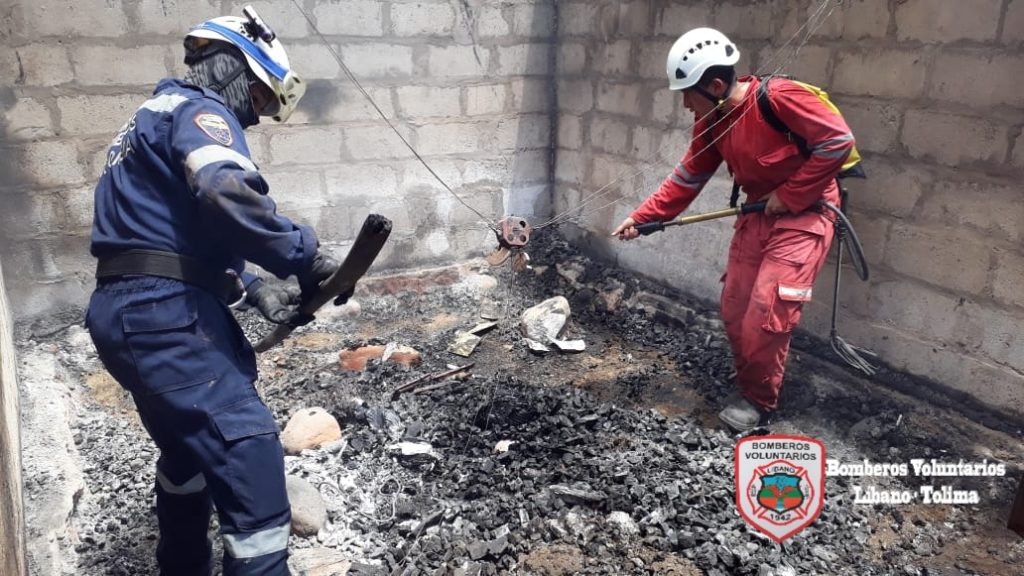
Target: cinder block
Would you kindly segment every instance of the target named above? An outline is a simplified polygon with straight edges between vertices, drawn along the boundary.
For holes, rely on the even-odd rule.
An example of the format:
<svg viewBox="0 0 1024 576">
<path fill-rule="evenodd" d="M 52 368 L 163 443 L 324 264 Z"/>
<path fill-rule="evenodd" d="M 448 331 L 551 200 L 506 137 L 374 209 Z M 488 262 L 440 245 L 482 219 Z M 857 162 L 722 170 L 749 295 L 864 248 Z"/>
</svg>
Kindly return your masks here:
<svg viewBox="0 0 1024 576">
<path fill-rule="evenodd" d="M 507 183 L 512 164 L 515 160 L 506 156 L 493 158 L 464 160 L 460 162 L 463 166 L 461 172 L 462 182 L 467 185 L 490 184 L 498 183 L 503 185 Z M 456 175 L 460 174 L 459 169 L 452 168 Z"/>
<path fill-rule="evenodd" d="M 641 161 L 654 161 L 660 154 L 659 146 L 660 142 L 661 130 L 647 126 L 638 125 L 633 127 L 632 132 L 632 146 L 631 155 Z"/>
<path fill-rule="evenodd" d="M 499 122 L 492 141 L 485 138 L 484 142 L 488 142 L 492 145 L 484 147 L 490 150 L 518 150 L 538 148 L 548 148 L 551 143 L 551 121 L 546 115 L 521 115 L 515 118 L 503 120 Z"/>
<path fill-rule="evenodd" d="M 558 47 L 557 72 L 560 77 L 582 73 L 585 69 L 586 65 L 587 51 L 584 45 L 576 43 L 563 44 Z"/>
<path fill-rule="evenodd" d="M 672 42 L 687 31 L 694 28 L 712 26 L 711 15 L 712 11 L 709 6 L 697 3 L 693 4 L 687 4 L 671 3 L 655 13 L 653 25 L 653 29 L 657 34 L 670 36 Z"/>
<path fill-rule="evenodd" d="M 313 12 L 318 27 L 323 34 L 328 35 L 333 34 L 351 36 L 383 36 L 383 2 L 368 0 L 325 0 L 316 2 Z"/>
<path fill-rule="evenodd" d="M 297 126 L 276 131 L 270 138 L 270 152 L 274 165 L 301 164 L 336 163 L 342 159 L 341 151 L 344 147 L 342 133 L 337 130 L 328 128 L 314 128 L 302 126 Z"/>
<path fill-rule="evenodd" d="M 29 86 L 54 86 L 69 82 L 74 79 L 74 74 L 65 45 L 60 44 L 33 44 L 20 47 L 14 51 L 17 57 L 20 76 L 24 85 Z"/>
<path fill-rule="evenodd" d="M 355 121 L 380 121 L 380 115 L 366 99 L 348 81 L 315 81 L 310 83 L 308 90 L 295 113 L 288 121 L 288 125 L 305 123 L 324 124 Z M 394 118 L 395 114 L 390 89 L 363 85 L 366 90 L 388 118 Z"/>
<path fill-rule="evenodd" d="M 865 159 L 864 165 L 869 177 L 865 179 L 846 179 L 844 185 L 850 190 L 849 203 L 856 209 L 862 209 L 897 218 L 906 218 L 914 211 L 923 193 L 932 189 L 934 185 L 934 178 L 930 169 L 918 166 L 911 162 L 891 161 L 882 156 L 868 155 Z"/>
<path fill-rule="evenodd" d="M 508 85 L 512 96 L 512 108 L 517 114 L 547 111 L 554 100 L 553 88 L 548 78 L 540 79 L 523 78 L 514 80 Z"/>
<path fill-rule="evenodd" d="M 930 0 L 908 0 L 896 5 L 895 15 L 897 38 L 901 41 L 915 40 L 930 43 L 950 43 L 959 40 L 987 41 L 996 39 L 996 33 L 1001 15 L 1003 0 L 963 0 L 945 5 L 939 10 Z"/>
<path fill-rule="evenodd" d="M 356 159 L 376 159 L 411 158 L 412 154 L 393 131 L 381 125 L 349 127 L 344 128 L 344 139 L 349 155 Z M 401 125 L 397 128 L 409 142 L 412 138 L 411 130 Z"/>
<path fill-rule="evenodd" d="M 306 82 L 310 83 L 320 80 L 329 80 L 333 81 L 341 77 L 341 69 L 328 47 L 320 43 L 290 45 L 287 47 L 290 63 L 294 66 L 296 71 Z M 342 57 L 344 62 L 352 69 L 348 56 L 347 51 L 352 49 L 352 45 L 344 45 L 339 47 L 335 45 L 334 49 Z M 362 73 L 366 69 L 361 69 L 359 73 L 352 70 L 362 82 Z M 301 102 L 300 107 L 305 103 Z"/>
<path fill-rule="evenodd" d="M 490 51 L 470 46 L 429 46 L 428 50 L 428 66 L 431 76 L 437 78 L 468 77 L 486 77 L 490 62 Z"/>
<path fill-rule="evenodd" d="M 142 46 L 126 49 L 110 46 L 77 46 L 72 50 L 71 57 L 75 72 L 75 79 L 78 84 L 102 86 L 124 84 L 136 84 L 155 85 L 159 80 L 167 76 L 169 71 L 166 64 L 171 49 L 167 46 Z"/>
<path fill-rule="evenodd" d="M 396 91 L 399 106 L 405 116 L 416 117 L 457 116 L 461 113 L 460 99 L 461 89 L 457 87 L 408 86 L 399 86 Z"/>
<path fill-rule="evenodd" d="M 463 89 L 466 96 L 466 115 L 471 116 L 501 114 L 505 109 L 508 90 L 508 86 L 503 84 L 492 84 L 479 86 L 468 86 Z"/>
<path fill-rule="evenodd" d="M 909 110 L 905 116 L 902 139 L 912 157 L 921 159 L 926 158 L 933 159 L 942 164 L 953 166 L 979 161 L 995 164 L 1001 164 L 1006 156 L 1008 144 L 1008 126 L 994 123 L 984 118 L 957 116 L 926 110 Z"/>
<path fill-rule="evenodd" d="M 410 4 L 392 3 L 390 15 L 394 34 L 400 37 L 433 36 L 446 36 L 451 35 L 456 16 L 453 6 L 447 3 L 433 4 L 416 3 Z"/>
<path fill-rule="evenodd" d="M 933 90 L 929 94 L 935 98 L 969 105 L 979 108 L 1001 105 L 1007 105 L 1019 108 L 1024 107 L 1024 97 L 1018 89 L 1017 77 L 1024 68 L 1024 57 L 1020 53 L 1010 54 L 994 54 L 980 51 L 944 52 L 937 55 L 932 81 Z M 979 86 L 984 86 L 985 90 L 980 90 Z"/>
<path fill-rule="evenodd" d="M 1024 134 L 1017 136 L 1014 144 L 1013 165 L 1019 168 L 1024 168 Z"/>
<path fill-rule="evenodd" d="M 324 174 L 326 185 L 326 196 L 330 202 L 340 206 L 346 206 L 349 199 L 362 197 L 366 198 L 385 197 L 394 198 L 398 187 L 398 178 L 395 169 L 390 166 L 374 164 L 344 164 L 326 170 Z"/>
<path fill-rule="evenodd" d="M 1024 0 L 1011 0 L 1006 12 L 1001 39 L 1004 44 L 1011 44 L 1024 41 Z"/>
<path fill-rule="evenodd" d="M 649 35 L 652 30 L 651 18 L 652 12 L 650 3 L 645 0 L 640 1 L 624 2 L 619 2 L 618 25 L 618 33 L 625 35 Z"/>
<path fill-rule="evenodd" d="M 870 307 L 868 311 L 872 320 L 885 323 L 903 331 L 914 334 L 923 339 L 938 341 L 949 341 L 956 339 L 958 326 L 963 313 L 963 309 L 960 298 L 942 293 L 929 286 L 914 282 L 898 281 L 888 281 L 872 285 Z"/>
<path fill-rule="evenodd" d="M 236 0 L 227 3 L 225 14 L 241 16 L 243 7 L 251 4 L 265 21 L 275 32 L 279 36 L 283 38 L 300 38 L 308 35 L 308 23 L 304 15 L 298 10 L 292 2 L 283 2 L 275 0 Z"/>
<path fill-rule="evenodd" d="M 428 190 L 438 198 L 452 199 L 449 194 L 432 174 L 425 169 L 418 161 L 409 161 L 400 165 L 400 177 L 394 194 L 397 199 L 405 201 L 410 200 L 416 195 L 418 191 Z M 460 191 L 466 182 L 456 164 L 456 160 L 435 157 L 430 160 L 431 168 L 452 190 Z M 421 220 L 427 214 L 419 210 L 413 210 L 413 214 L 418 214 Z M 488 173 L 488 180 L 493 179 L 495 173 Z M 433 207 L 430 212 L 434 211 Z"/>
<path fill-rule="evenodd" d="M 280 171 L 272 169 L 260 172 L 268 183 L 270 189 L 269 196 L 277 203 L 279 211 L 288 216 L 290 212 L 324 207 L 327 202 L 322 174 L 316 170 L 298 170 Z"/>
<path fill-rule="evenodd" d="M 480 7 L 476 20 L 477 22 L 477 33 L 479 37 L 484 39 L 504 37 L 510 35 L 511 27 L 505 18 L 501 4 L 496 5 L 484 5 Z"/>
<path fill-rule="evenodd" d="M 938 286 L 971 294 L 981 294 L 986 288 L 990 266 L 993 255 L 989 243 L 981 240 L 975 234 L 948 227 L 938 226 L 927 227 L 896 223 L 891 227 L 885 260 L 893 270 Z"/>
<path fill-rule="evenodd" d="M 62 0 L 28 1 L 20 1 L 24 22 L 24 31 L 36 38 L 43 36 L 76 37 L 119 37 L 127 29 L 128 23 L 121 3 L 112 3 L 105 0 Z"/>
<path fill-rule="evenodd" d="M 833 14 L 832 18 L 834 18 L 842 23 L 842 37 L 847 40 L 876 39 L 886 37 L 891 17 L 888 0 L 851 0 L 848 2 L 844 2 L 838 14 Z"/>
<path fill-rule="evenodd" d="M 61 97 L 57 99 L 58 109 L 61 115 L 61 132 L 63 136 L 108 135 L 112 138 L 119 129 L 125 125 L 141 104 L 145 101 L 146 97 L 141 95 L 104 96 L 98 95 L 89 96 Z"/>
<path fill-rule="evenodd" d="M 639 116 L 641 112 L 639 94 L 640 88 L 635 82 L 621 84 L 603 83 L 598 86 L 597 95 L 597 109 L 621 115 Z"/>
<path fill-rule="evenodd" d="M 1020 414 L 1019 406 L 1024 405 L 1021 391 L 1024 390 L 1024 380 L 1010 370 L 999 367 L 962 352 L 960 347 L 921 339 L 914 335 L 877 323 L 872 324 L 849 322 L 843 326 L 844 336 L 860 345 L 874 349 L 888 363 L 898 370 L 920 375 L 966 393 L 991 407 Z"/>
<path fill-rule="evenodd" d="M 921 95 L 925 84 L 927 63 L 925 53 L 918 50 L 901 50 L 877 48 L 861 52 L 845 51 L 838 54 L 832 85 L 837 93 L 853 95 L 862 95 L 901 98 L 913 98 Z"/>
<path fill-rule="evenodd" d="M 490 124 L 477 122 L 455 122 L 443 124 L 435 123 L 427 124 L 417 128 L 417 149 L 420 154 L 430 155 L 465 154 L 479 151 L 481 144 L 481 137 L 489 132 Z"/>
<path fill-rule="evenodd" d="M 882 102 L 858 100 L 854 101 L 837 98 L 835 101 L 856 139 L 856 146 L 862 154 L 866 152 L 888 153 L 894 148 L 899 136 L 900 121 L 902 117 L 901 111 L 894 105 Z"/>
<path fill-rule="evenodd" d="M 543 75 L 550 73 L 552 63 L 550 57 L 552 46 L 547 44 L 533 43 L 502 47 L 498 47 L 498 65 L 496 74 L 500 76 Z"/>
<path fill-rule="evenodd" d="M 955 338 L 949 338 L 976 357 L 993 360 L 998 363 L 1018 371 L 1024 370 L 1024 333 L 1019 329 L 1024 318 L 1021 310 L 1009 310 L 1004 307 L 987 303 L 967 301 L 964 306 L 963 320 Z"/>
<path fill-rule="evenodd" d="M 558 91 L 557 93 L 560 110 L 581 114 L 593 109 L 594 103 L 594 88 L 590 80 L 569 81 L 561 80 L 558 83 Z"/>
<path fill-rule="evenodd" d="M 626 123 L 606 118 L 595 118 L 590 125 L 590 142 L 595 149 L 601 150 L 612 154 L 625 155 L 628 151 L 626 147 L 630 129 Z"/>
<path fill-rule="evenodd" d="M 573 36 L 578 35 L 588 36 L 594 34 L 594 26 L 598 19 L 600 8 L 598 3 L 587 1 L 579 2 L 561 2 L 559 8 L 559 31 L 561 35 Z"/>
<path fill-rule="evenodd" d="M 612 42 L 602 43 L 595 54 L 593 64 L 593 69 L 600 72 L 605 75 L 622 75 L 632 72 L 630 58 L 633 41 L 629 40 L 620 40 Z"/>
<path fill-rule="evenodd" d="M 547 184 L 548 171 L 551 154 L 548 149 L 535 150 L 518 152 L 515 156 L 511 167 L 513 187 L 525 193 L 527 190 L 523 187 L 529 184 Z M 517 203 L 525 203 L 534 204 L 531 202 L 524 202 L 519 198 Z M 529 190 L 535 191 L 537 187 L 532 185 Z"/>
<path fill-rule="evenodd" d="M 573 150 L 580 150 L 583 146 L 581 117 L 562 113 L 558 118 L 558 136 L 557 143 L 559 148 L 565 148 Z"/>
<path fill-rule="evenodd" d="M 783 2 L 776 5 L 781 14 L 783 21 L 780 32 L 775 36 L 775 41 L 780 45 L 789 39 L 795 37 L 794 42 L 799 42 L 809 34 L 816 40 L 824 38 L 840 38 L 843 26 L 843 7 L 840 3 L 830 4 L 822 2 Z M 830 15 L 829 12 L 834 9 Z"/>
<path fill-rule="evenodd" d="M 94 207 L 94 185 L 85 185 L 62 193 L 67 227 L 64 233 L 80 233 L 84 234 L 89 232 L 93 223 Z"/>
<path fill-rule="evenodd" d="M 78 152 L 74 142 L 67 140 L 45 141 L 27 143 L 21 149 L 19 160 L 20 171 L 26 181 L 33 182 L 40 188 L 67 187 L 82 184 L 86 178 L 84 169 L 78 158 Z"/>
<path fill-rule="evenodd" d="M 10 203 L 18 207 L 16 218 L 5 219 L 4 227 L 5 237 L 14 240 L 27 240 L 51 233 L 58 232 L 63 232 L 67 225 L 64 213 L 64 203 L 61 197 L 55 193 L 33 193 L 21 195 Z"/>
<path fill-rule="evenodd" d="M 828 90 L 830 85 L 830 72 L 832 56 L 832 48 L 825 46 L 806 45 L 796 54 L 788 47 L 779 51 L 779 47 L 767 46 L 761 50 L 758 58 L 757 73 L 762 74 L 786 74 L 802 81 L 817 85 Z"/>
<path fill-rule="evenodd" d="M 3 133 L 5 138 L 15 140 L 29 140 L 49 137 L 54 135 L 52 118 L 49 109 L 40 101 L 30 98 L 20 98 L 15 101 L 14 105 L 3 112 Z"/>
<path fill-rule="evenodd" d="M 409 46 L 375 43 L 365 44 L 348 44 L 341 46 L 340 53 L 345 64 L 360 80 L 368 78 L 399 77 L 411 75 L 413 71 L 413 48 Z M 435 49 L 431 49 L 432 56 Z"/>
<path fill-rule="evenodd" d="M 1020 187 L 990 183 L 979 180 L 969 181 L 940 180 L 931 190 L 921 203 L 918 212 L 920 218 L 934 222 L 954 226 L 958 228 L 969 228 L 993 238 L 1000 238 L 1018 244 L 1024 235 L 1021 225 L 1024 220 L 1024 204 L 1020 199 Z"/>
<path fill-rule="evenodd" d="M 723 33 L 735 42 L 741 42 L 738 46 L 742 50 L 742 40 L 755 40 L 768 39 L 772 37 L 772 10 L 762 3 L 744 4 L 729 2 L 718 3 L 713 17 L 714 27 Z"/>
<path fill-rule="evenodd" d="M 653 90 L 653 109 L 652 120 L 667 124 L 675 121 L 677 108 L 682 106 L 681 95 L 677 92 L 669 90 L 664 86 L 659 86 Z"/>
<path fill-rule="evenodd" d="M 665 82 L 667 87 L 666 61 L 668 54 L 675 39 L 661 39 L 659 40 L 645 41 L 638 43 L 638 72 L 641 78 L 645 79 L 658 80 Z"/>
<path fill-rule="evenodd" d="M 214 0 L 140 0 L 136 3 L 138 15 L 132 28 L 144 34 L 151 35 L 182 35 L 193 26 L 208 19 L 225 15 L 221 8 L 221 2 Z M 273 21 L 267 20 L 271 26 L 276 26 Z M 268 17 L 261 12 L 261 17 Z"/>
<path fill-rule="evenodd" d="M 555 15 L 554 6 L 549 3 L 528 3 L 513 5 L 512 10 L 512 35 L 539 38 L 546 38 L 551 37 L 554 31 Z"/>
<path fill-rule="evenodd" d="M 993 285 L 993 291 L 996 299 L 1006 304 L 1020 308 L 1024 306 L 1024 290 L 1021 290 L 1021 278 L 1024 278 L 1024 256 L 1018 251 L 1001 250 L 997 254 Z"/>
</svg>

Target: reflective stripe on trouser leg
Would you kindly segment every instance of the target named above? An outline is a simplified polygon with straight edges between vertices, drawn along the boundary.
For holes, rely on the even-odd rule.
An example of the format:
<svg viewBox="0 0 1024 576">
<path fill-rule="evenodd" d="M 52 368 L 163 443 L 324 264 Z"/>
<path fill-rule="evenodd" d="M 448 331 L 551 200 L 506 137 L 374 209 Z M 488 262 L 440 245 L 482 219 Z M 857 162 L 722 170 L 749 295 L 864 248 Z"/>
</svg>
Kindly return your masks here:
<svg viewBox="0 0 1024 576">
<path fill-rule="evenodd" d="M 766 410 L 777 409 L 792 332 L 799 323 L 803 304 L 824 261 L 831 243 L 831 229 L 825 236 L 803 230 L 776 228 L 771 231 L 763 252 L 764 256 L 755 278 L 741 326 L 742 369 L 738 371 L 737 380 L 746 398 Z"/>
<path fill-rule="evenodd" d="M 225 552 L 232 557 L 238 559 L 248 559 L 275 553 L 286 549 L 290 532 L 290 523 L 282 526 L 275 527 L 256 532 L 241 534 L 223 534 L 223 540 Z"/>
<path fill-rule="evenodd" d="M 157 465 L 156 504 L 160 537 L 157 547 L 157 558 L 161 576 L 205 576 L 210 574 L 212 567 L 212 543 L 208 537 L 210 519 L 212 507 L 204 476 L 196 471 L 191 459 L 169 448 L 162 453 Z"/>
</svg>

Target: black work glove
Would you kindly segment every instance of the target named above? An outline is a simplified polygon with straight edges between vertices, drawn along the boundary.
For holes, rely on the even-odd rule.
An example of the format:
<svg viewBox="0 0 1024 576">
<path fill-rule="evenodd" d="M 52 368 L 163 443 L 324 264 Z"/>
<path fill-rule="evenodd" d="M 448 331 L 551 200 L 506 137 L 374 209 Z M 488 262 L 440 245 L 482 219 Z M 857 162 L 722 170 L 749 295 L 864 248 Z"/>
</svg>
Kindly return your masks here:
<svg viewBox="0 0 1024 576">
<path fill-rule="evenodd" d="M 281 324 L 289 322 L 294 312 L 294 307 L 298 302 L 297 295 L 283 288 L 269 285 L 258 279 L 247 288 L 246 303 L 258 309 L 263 316 L 272 323 Z"/>
<path fill-rule="evenodd" d="M 333 258 L 318 249 L 308 269 L 296 276 L 301 290 L 301 302 L 308 302 L 317 292 L 321 283 L 329 278 L 340 266 Z"/>
</svg>

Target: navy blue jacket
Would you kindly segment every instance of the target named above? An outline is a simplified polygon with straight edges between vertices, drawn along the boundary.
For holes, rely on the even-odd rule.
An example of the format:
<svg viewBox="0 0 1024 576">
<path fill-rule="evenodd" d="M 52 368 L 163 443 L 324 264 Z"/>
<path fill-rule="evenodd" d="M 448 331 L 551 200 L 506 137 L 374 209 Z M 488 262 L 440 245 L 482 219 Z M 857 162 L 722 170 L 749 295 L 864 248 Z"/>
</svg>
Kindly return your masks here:
<svg viewBox="0 0 1024 576">
<path fill-rule="evenodd" d="M 240 124 L 217 93 L 174 79 L 164 79 L 158 84 L 152 98 L 145 102 L 116 136 L 108 152 L 104 172 L 95 189 L 95 210 L 91 244 L 92 255 L 99 257 L 130 249 L 162 250 L 191 256 L 219 269 L 230 267 L 241 273 L 247 260 L 282 278 L 308 269 L 317 248 L 317 240 L 312 228 L 297 225 L 276 213 L 276 204 L 267 196 L 268 186 L 253 163 Z"/>
</svg>

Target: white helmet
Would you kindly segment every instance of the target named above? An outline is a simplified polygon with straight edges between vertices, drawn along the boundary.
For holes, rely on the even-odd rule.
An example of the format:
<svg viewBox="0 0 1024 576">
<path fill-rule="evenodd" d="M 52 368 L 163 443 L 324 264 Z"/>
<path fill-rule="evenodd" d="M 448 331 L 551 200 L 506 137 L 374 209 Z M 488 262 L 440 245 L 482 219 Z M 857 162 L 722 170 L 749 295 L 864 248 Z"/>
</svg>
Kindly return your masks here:
<svg viewBox="0 0 1024 576">
<path fill-rule="evenodd" d="M 709 67 L 721 65 L 734 65 L 740 59 L 740 53 L 733 43 L 722 33 L 712 28 L 696 28 L 682 35 L 673 45 L 669 52 L 666 67 L 670 90 L 682 90 L 694 87 Z"/>
<path fill-rule="evenodd" d="M 226 42 L 240 49 L 244 56 L 252 73 L 275 94 L 277 104 L 264 113 L 279 122 L 285 122 L 295 109 L 299 101 L 306 91 L 306 85 L 296 73 L 291 69 L 286 52 L 271 28 L 267 26 L 251 6 L 246 6 L 243 10 L 244 17 L 225 16 L 206 21 L 192 28 L 185 38 L 200 38 Z"/>
</svg>

